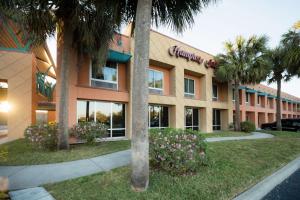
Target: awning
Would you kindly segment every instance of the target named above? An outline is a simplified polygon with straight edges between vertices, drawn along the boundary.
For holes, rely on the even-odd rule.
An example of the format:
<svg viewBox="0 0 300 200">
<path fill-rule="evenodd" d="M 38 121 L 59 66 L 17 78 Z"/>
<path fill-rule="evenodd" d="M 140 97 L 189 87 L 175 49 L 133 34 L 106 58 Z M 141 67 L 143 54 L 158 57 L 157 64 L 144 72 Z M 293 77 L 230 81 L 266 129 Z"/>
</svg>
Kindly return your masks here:
<svg viewBox="0 0 300 200">
<path fill-rule="evenodd" d="M 271 94 L 267 94 L 267 97 L 270 98 L 275 98 L 277 97 Z"/>
<path fill-rule="evenodd" d="M 256 93 L 256 90 L 252 89 L 246 88 L 246 92 L 249 93 Z"/>
<path fill-rule="evenodd" d="M 256 93 L 259 95 L 257 96 L 267 96 L 267 93 L 263 92 L 258 91 L 260 92 Z"/>
<path fill-rule="evenodd" d="M 108 55 L 108 60 L 117 62 L 121 63 L 125 63 L 129 61 L 131 57 L 131 55 L 129 54 L 124 53 L 116 51 L 110 49 Z"/>
</svg>

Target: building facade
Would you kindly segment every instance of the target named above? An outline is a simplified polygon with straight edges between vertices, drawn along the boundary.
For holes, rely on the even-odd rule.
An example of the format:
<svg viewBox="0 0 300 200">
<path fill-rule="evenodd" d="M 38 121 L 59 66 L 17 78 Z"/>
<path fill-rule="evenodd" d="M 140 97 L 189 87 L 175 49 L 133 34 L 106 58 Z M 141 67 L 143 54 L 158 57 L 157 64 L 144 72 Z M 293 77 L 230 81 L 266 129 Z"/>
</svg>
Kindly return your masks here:
<svg viewBox="0 0 300 200">
<path fill-rule="evenodd" d="M 203 132 L 211 132 L 219 130 L 226 130 L 233 121 L 234 112 L 234 102 L 232 84 L 218 81 L 214 75 L 215 63 L 212 55 L 152 30 L 150 36 L 150 57 L 148 75 L 149 92 L 148 119 L 149 128 L 164 128 L 168 127 L 179 128 L 189 128 Z M 77 57 L 76 51 L 72 52 L 71 68 L 69 76 L 69 105 L 68 122 L 70 127 L 79 122 L 90 121 L 105 123 L 108 127 L 108 138 L 114 138 L 131 137 L 131 129 L 132 97 L 131 92 L 134 50 L 134 39 L 126 35 L 116 34 L 110 46 L 107 62 L 100 72 L 98 67 L 93 66 L 88 56 Z M 58 103 L 60 95 L 60 78 L 59 69 L 62 64 L 58 62 L 54 73 L 50 73 L 49 68 L 52 64 L 46 49 L 40 47 L 40 51 L 32 50 L 25 52 L 28 58 L 28 76 L 27 80 L 30 84 L 22 91 L 27 91 L 30 98 L 24 103 L 15 101 L 9 94 L 22 94 L 9 89 L 18 81 L 9 81 L 20 78 L 21 74 L 12 75 L 11 79 L 4 72 L 5 68 L 12 68 L 4 62 L 13 62 L 14 55 L 21 52 L 0 50 L 0 55 L 7 54 L 7 60 L 0 56 L 0 79 L 9 83 L 7 100 L 12 106 L 13 110 L 26 116 L 24 124 L 16 131 L 12 131 L 17 124 L 10 122 L 14 115 L 9 112 L 8 125 L 8 134 L 14 133 L 15 137 L 22 137 L 25 126 L 35 123 L 57 121 L 58 117 Z M 258 127 L 265 122 L 271 122 L 275 120 L 275 99 L 276 91 L 263 85 L 247 86 L 240 87 L 241 109 L 241 121 L 250 120 Z M 300 118 L 300 99 L 296 97 L 283 93 L 282 106 L 283 118 Z M 56 78 L 56 87 L 52 94 L 53 98 L 49 99 L 42 91 L 36 89 L 38 82 L 37 72 L 41 71 L 47 74 L 48 78 Z M 60 61 L 61 52 L 59 48 L 57 55 Z M 24 105 L 23 110 L 16 105 Z"/>
<path fill-rule="evenodd" d="M 38 84 L 43 78 L 52 83 L 55 84 L 55 70 L 53 61 L 46 45 L 41 45 L 40 47 L 30 48 L 30 43 L 15 25 L 9 21 L 0 20 L 0 138 L 3 136 L 8 136 L 7 139 L 11 140 L 23 137 L 25 128 L 31 124 L 33 124 L 47 120 L 51 121 L 55 121 L 55 104 L 52 99 L 47 97 L 42 91 L 43 88 Z M 55 91 L 50 93 L 55 96 Z"/>
<path fill-rule="evenodd" d="M 264 123 L 268 123 L 276 121 L 276 102 L 277 90 L 274 89 L 261 84 L 256 85 L 249 85 L 240 87 L 239 93 L 241 101 L 240 102 L 240 115 L 242 121 L 252 121 L 258 128 Z M 283 92 L 281 94 L 281 111 L 283 119 L 290 118 L 300 118 L 300 107 L 299 98 Z M 235 115 L 235 107 L 233 107 L 234 113 Z M 235 102 L 233 96 L 233 102 Z"/>
</svg>

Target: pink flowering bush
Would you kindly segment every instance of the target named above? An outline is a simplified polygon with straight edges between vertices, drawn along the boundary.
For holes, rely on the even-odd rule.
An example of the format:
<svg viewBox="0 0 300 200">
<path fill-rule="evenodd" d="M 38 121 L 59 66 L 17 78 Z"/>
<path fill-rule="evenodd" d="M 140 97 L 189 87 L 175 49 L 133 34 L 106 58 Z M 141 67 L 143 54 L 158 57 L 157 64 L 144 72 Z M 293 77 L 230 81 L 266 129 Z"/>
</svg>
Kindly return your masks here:
<svg viewBox="0 0 300 200">
<path fill-rule="evenodd" d="M 56 123 L 49 123 L 47 124 L 42 124 L 32 125 L 27 127 L 24 132 L 25 139 L 27 140 L 35 146 L 38 146 L 36 147 L 46 149 L 50 150 L 53 150 L 57 148 L 58 140 L 58 127 Z"/>
<path fill-rule="evenodd" d="M 151 129 L 149 138 L 150 144 L 150 163 L 153 168 L 161 170 L 166 171 L 174 175 L 179 174 L 183 175 L 193 173 L 202 165 L 205 165 L 207 162 L 206 153 L 206 144 L 203 137 L 196 131 L 189 130 L 175 129 L 166 129 L 162 130 L 156 129 Z"/>
<path fill-rule="evenodd" d="M 87 143 L 91 144 L 97 141 L 96 140 L 96 139 L 100 139 L 106 137 L 108 128 L 105 124 L 96 122 L 80 122 L 72 127 L 70 131 L 70 135 L 80 140 L 86 141 Z"/>
</svg>

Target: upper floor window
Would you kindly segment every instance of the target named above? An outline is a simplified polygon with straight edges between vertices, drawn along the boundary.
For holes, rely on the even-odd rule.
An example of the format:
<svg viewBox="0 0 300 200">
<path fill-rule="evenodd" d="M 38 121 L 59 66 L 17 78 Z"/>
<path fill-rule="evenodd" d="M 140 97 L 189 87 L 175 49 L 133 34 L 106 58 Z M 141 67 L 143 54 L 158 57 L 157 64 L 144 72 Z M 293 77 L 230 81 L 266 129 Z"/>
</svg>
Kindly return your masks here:
<svg viewBox="0 0 300 200">
<path fill-rule="evenodd" d="M 94 65 L 92 65 L 91 80 L 91 85 L 95 87 L 100 87 L 113 89 L 117 89 L 118 87 L 118 67 L 116 62 L 112 62 L 108 61 L 105 66 L 101 69 Z"/>
<path fill-rule="evenodd" d="M 218 98 L 218 86 L 215 84 L 213 84 L 213 100 L 217 100 Z"/>
<path fill-rule="evenodd" d="M 184 92 L 186 97 L 194 97 L 195 93 L 195 83 L 193 79 L 185 78 L 184 79 Z"/>
<path fill-rule="evenodd" d="M 162 94 L 163 92 L 163 72 L 155 70 L 149 69 L 148 74 L 148 78 L 149 92 L 151 93 L 158 94 Z"/>
<path fill-rule="evenodd" d="M 260 98 L 262 97 L 258 96 L 257 97 L 257 104 L 260 105 Z"/>
<path fill-rule="evenodd" d="M 250 97 L 250 93 L 246 92 L 246 103 L 249 103 Z"/>
</svg>

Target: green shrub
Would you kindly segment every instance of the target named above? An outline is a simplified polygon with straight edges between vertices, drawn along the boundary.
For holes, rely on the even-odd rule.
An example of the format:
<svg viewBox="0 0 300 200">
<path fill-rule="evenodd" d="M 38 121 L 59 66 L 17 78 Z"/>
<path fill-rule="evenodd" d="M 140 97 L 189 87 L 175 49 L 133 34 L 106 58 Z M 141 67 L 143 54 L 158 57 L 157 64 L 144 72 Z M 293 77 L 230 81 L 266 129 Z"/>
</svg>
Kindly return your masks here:
<svg viewBox="0 0 300 200">
<path fill-rule="evenodd" d="M 49 123 L 47 124 L 42 124 L 32 125 L 26 128 L 24 132 L 25 139 L 27 140 L 35 146 L 38 146 L 36 147 L 46 149 L 50 150 L 53 150 L 57 148 L 58 140 L 58 127 L 56 123 Z"/>
<path fill-rule="evenodd" d="M 243 132 L 247 132 L 248 133 L 252 132 L 256 130 L 256 128 L 254 123 L 249 121 L 243 121 L 245 122 L 241 122 L 240 126 L 241 124 L 241 129 Z"/>
<path fill-rule="evenodd" d="M 203 137 L 196 131 L 189 130 L 175 129 L 166 129 L 162 130 L 156 129 L 150 129 L 150 136 L 149 140 L 150 144 L 150 163 L 153 168 L 161 170 L 166 171 L 172 174 L 187 174 L 195 172 L 201 165 L 206 164 L 206 144 Z"/>
<path fill-rule="evenodd" d="M 107 135 L 107 131 L 108 127 L 105 124 L 96 122 L 80 122 L 72 127 L 70 131 L 70 135 L 78 139 L 83 140 L 90 144 L 96 142 L 96 139 L 100 139 L 106 137 Z"/>
<path fill-rule="evenodd" d="M 228 128 L 230 130 L 234 130 L 235 126 L 233 122 L 231 123 L 229 123 Z"/>
</svg>

